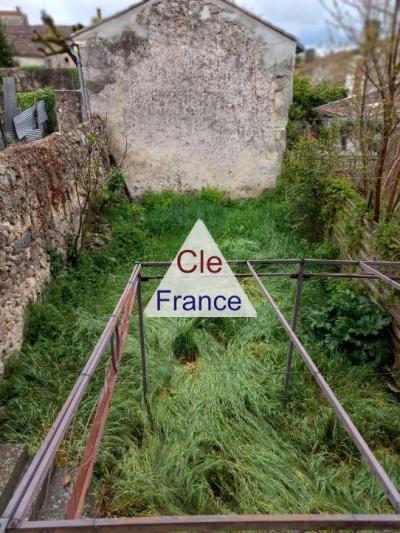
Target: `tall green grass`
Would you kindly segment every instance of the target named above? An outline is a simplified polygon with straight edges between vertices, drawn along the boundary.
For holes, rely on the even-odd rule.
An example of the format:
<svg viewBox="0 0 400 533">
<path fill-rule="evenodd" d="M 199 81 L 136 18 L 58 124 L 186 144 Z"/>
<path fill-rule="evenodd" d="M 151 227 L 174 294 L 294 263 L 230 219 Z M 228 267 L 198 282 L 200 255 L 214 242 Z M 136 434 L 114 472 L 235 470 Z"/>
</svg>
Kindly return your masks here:
<svg viewBox="0 0 400 533">
<path fill-rule="evenodd" d="M 252 280 L 242 282 L 258 313 L 257 319 L 195 320 L 145 319 L 152 424 L 142 401 L 137 317 L 134 317 L 91 489 L 96 493 L 98 516 L 121 516 L 198 513 L 359 512 L 392 512 L 389 503 L 299 358 L 295 357 L 289 406 L 282 405 L 282 391 L 288 340 Z M 8 367 L 9 377 L 0 392 L 8 410 L 1 429 L 4 440 L 27 442 L 32 452 L 38 447 L 94 345 L 127 280 L 135 260 L 172 259 L 197 219 L 202 217 L 227 259 L 250 258 L 302 257 L 314 254 L 308 243 L 296 240 L 284 227 L 284 212 L 273 196 L 243 201 L 227 201 L 214 190 L 195 195 L 162 194 L 149 196 L 138 206 L 113 197 L 106 208 L 103 231 L 110 236 L 107 245 L 99 251 L 82 254 L 78 266 L 56 280 L 41 302 L 32 308 L 22 352 Z M 400 482 L 400 408 L 368 365 L 352 366 L 340 353 L 330 353 L 301 326 L 302 337 L 313 357 L 368 442 L 395 481 Z M 104 377 L 104 363 L 87 395 L 58 460 L 72 468 L 83 445 L 83 434 Z M 290 316 L 294 290 L 293 280 L 270 278 L 266 283 L 282 309 Z M 302 317 L 324 300 L 323 282 L 306 282 Z M 147 302 L 158 284 L 149 281 L 144 288 L 144 298 Z"/>
</svg>

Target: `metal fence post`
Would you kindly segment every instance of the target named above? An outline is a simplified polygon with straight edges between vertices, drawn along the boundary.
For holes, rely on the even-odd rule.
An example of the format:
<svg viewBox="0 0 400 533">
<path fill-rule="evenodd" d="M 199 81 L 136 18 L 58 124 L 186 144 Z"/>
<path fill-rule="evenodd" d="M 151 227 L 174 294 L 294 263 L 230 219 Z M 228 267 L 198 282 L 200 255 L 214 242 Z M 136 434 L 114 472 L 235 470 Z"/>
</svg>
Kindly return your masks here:
<svg viewBox="0 0 400 533">
<path fill-rule="evenodd" d="M 6 142 L 13 141 L 17 139 L 13 120 L 17 113 L 16 89 L 15 85 L 15 81 L 13 77 L 4 77 L 3 80 L 4 108 L 5 122 L 5 126 Z"/>
<path fill-rule="evenodd" d="M 297 276 L 297 280 L 295 300 L 293 312 L 292 324 L 292 328 L 295 333 L 296 331 L 300 313 L 302 290 L 304 277 L 305 263 L 304 259 L 302 259 L 299 264 L 299 271 Z M 286 371 L 284 385 L 283 401 L 286 404 L 288 400 L 288 394 L 291 375 L 294 346 L 294 345 L 291 339 L 289 345 L 287 358 Z"/>
<path fill-rule="evenodd" d="M 141 275 L 139 277 L 137 293 L 139 324 L 141 354 L 142 376 L 143 394 L 146 401 L 148 393 L 147 368 L 146 357 L 145 335 L 144 328 L 143 307 L 141 287 L 142 282 L 141 279 Z"/>
<path fill-rule="evenodd" d="M 82 120 L 85 122 L 91 118 L 90 105 L 85 82 L 79 47 L 75 42 L 70 48 L 71 51 L 75 57 L 79 80 L 80 87 L 81 101 L 81 105 L 82 107 L 81 111 L 82 115 Z"/>
</svg>

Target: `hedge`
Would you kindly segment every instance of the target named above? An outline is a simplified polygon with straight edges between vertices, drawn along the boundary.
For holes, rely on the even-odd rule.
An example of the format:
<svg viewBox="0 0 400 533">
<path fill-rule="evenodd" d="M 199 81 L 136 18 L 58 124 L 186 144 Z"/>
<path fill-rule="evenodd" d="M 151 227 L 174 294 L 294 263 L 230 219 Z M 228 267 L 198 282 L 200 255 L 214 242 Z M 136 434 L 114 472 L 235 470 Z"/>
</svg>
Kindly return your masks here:
<svg viewBox="0 0 400 533">
<path fill-rule="evenodd" d="M 23 93 L 17 93 L 17 105 L 22 111 L 34 105 L 36 101 L 41 100 L 45 101 L 46 110 L 48 115 L 47 128 L 48 133 L 56 132 L 57 126 L 57 118 L 55 108 L 55 97 L 54 90 L 51 88 L 47 87 L 36 91 Z"/>
</svg>

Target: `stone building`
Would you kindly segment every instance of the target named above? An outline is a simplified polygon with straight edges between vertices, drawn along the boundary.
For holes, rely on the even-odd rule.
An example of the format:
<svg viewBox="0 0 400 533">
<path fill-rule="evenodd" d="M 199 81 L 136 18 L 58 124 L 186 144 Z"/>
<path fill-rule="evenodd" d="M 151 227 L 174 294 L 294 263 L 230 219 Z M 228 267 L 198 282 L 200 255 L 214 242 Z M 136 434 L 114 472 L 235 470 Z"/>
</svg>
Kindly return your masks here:
<svg viewBox="0 0 400 533">
<path fill-rule="evenodd" d="M 292 82 L 297 41 L 294 37 L 226 0 L 146 0 L 74 35 L 74 42 L 80 46 L 82 59 L 92 110 L 107 120 L 114 154 L 118 162 L 123 161 L 129 177 L 128 187 L 134 197 L 146 191 L 168 189 L 190 191 L 208 187 L 219 187 L 234 196 L 249 196 L 273 187 L 280 170 L 282 155 L 285 149 L 288 110 L 292 97 Z"/>
<path fill-rule="evenodd" d="M 58 54 L 50 57 L 46 57 L 41 50 L 41 45 L 32 41 L 33 30 L 42 35 L 47 35 L 49 31 L 45 25 L 31 25 L 26 14 L 22 12 L 18 6 L 14 11 L 0 10 L 0 20 L 5 26 L 8 40 L 14 45 L 16 51 L 15 62 L 21 67 L 74 68 L 75 65 L 67 54 Z M 72 32 L 72 26 L 57 26 L 59 31 L 63 34 L 64 37 L 68 38 Z"/>
</svg>

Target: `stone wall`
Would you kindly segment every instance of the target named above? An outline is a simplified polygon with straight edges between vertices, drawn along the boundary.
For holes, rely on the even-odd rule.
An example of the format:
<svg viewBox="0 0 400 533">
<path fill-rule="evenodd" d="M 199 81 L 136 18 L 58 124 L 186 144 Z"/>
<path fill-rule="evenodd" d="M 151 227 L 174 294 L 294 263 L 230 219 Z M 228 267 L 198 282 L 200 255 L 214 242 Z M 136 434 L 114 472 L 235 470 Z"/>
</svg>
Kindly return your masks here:
<svg viewBox="0 0 400 533">
<path fill-rule="evenodd" d="M 130 179 L 128 186 L 132 197 L 149 190 L 172 189 L 190 191 L 212 186 L 221 188 L 236 196 L 249 196 L 273 187 L 280 170 L 281 159 L 285 148 L 288 110 L 292 97 L 292 82 L 296 44 L 292 38 L 221 0 L 149 0 L 77 35 L 76 40 L 80 44 L 82 58 L 92 110 L 108 120 L 113 153 L 119 161 L 123 160 Z"/>
<path fill-rule="evenodd" d="M 19 349 L 22 339 L 25 313 L 28 303 L 36 298 L 50 275 L 50 261 L 48 251 L 50 246 L 65 254 L 71 235 L 76 235 L 81 211 L 79 206 L 85 192 L 80 183 L 80 177 L 87 171 L 88 149 L 87 132 L 95 133 L 100 141 L 95 148 L 91 145 L 100 164 L 100 176 L 104 178 L 109 159 L 108 149 L 103 124 L 99 119 L 94 119 L 92 124 L 83 124 L 78 128 L 68 133 L 55 133 L 41 140 L 28 144 L 12 146 L 0 153 L 0 374 L 5 356 Z"/>
<path fill-rule="evenodd" d="M 40 89 L 47 86 L 60 90 L 72 90 L 78 88 L 74 86 L 73 75 L 70 68 L 39 68 L 25 69 L 17 67 L 12 68 L 0 68 L 0 86 L 2 77 L 14 77 L 16 85 L 17 92 L 28 92 Z"/>
<path fill-rule="evenodd" d="M 79 126 L 82 121 L 82 116 L 81 93 L 77 90 L 54 90 L 55 98 L 55 106 L 57 117 L 58 131 L 66 132 Z"/>
</svg>

